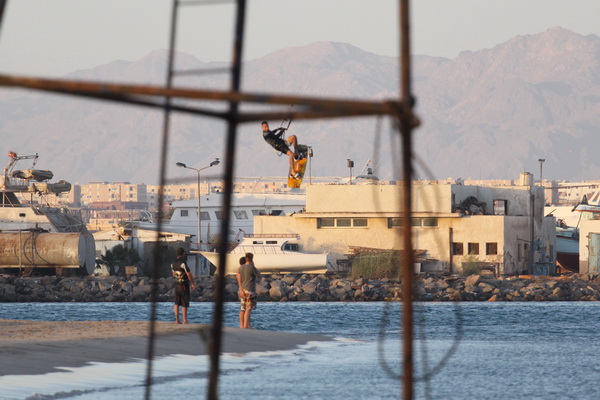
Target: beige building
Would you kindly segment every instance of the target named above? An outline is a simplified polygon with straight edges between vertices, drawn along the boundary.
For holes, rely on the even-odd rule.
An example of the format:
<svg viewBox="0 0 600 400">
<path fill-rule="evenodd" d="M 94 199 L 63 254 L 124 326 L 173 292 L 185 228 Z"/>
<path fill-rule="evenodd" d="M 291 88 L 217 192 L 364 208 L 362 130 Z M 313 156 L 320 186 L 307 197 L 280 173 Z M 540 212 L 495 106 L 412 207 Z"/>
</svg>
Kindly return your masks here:
<svg viewBox="0 0 600 400">
<path fill-rule="evenodd" d="M 475 262 L 493 269 L 499 274 L 530 273 L 554 273 L 555 249 L 555 219 L 543 215 L 543 188 L 535 186 L 470 186 L 458 184 L 419 184 L 413 185 L 413 205 L 412 228 L 414 248 L 426 251 L 427 262 L 422 264 L 422 271 L 440 270 L 460 273 L 464 262 Z M 296 233 L 300 235 L 303 250 L 309 252 L 329 252 L 333 260 L 344 259 L 352 246 L 402 250 L 401 228 L 403 219 L 401 196 L 403 189 L 398 185 L 310 185 L 306 187 L 307 197 L 306 212 L 283 217 L 255 216 L 254 233 Z"/>
<path fill-rule="evenodd" d="M 147 191 L 145 184 L 132 184 L 129 182 L 91 182 L 88 184 L 80 185 L 80 202 L 81 206 L 88 206 L 92 203 L 99 202 L 110 202 L 114 201 L 129 202 L 146 202 Z"/>
</svg>

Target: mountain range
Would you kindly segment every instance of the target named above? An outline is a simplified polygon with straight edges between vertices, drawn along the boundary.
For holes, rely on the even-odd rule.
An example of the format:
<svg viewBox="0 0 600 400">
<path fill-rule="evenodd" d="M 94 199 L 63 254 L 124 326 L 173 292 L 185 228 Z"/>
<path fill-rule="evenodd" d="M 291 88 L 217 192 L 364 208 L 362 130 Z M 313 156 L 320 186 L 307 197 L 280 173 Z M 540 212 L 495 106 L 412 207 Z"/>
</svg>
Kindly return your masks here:
<svg viewBox="0 0 600 400">
<path fill-rule="evenodd" d="M 545 159 L 544 178 L 574 180 L 597 179 L 600 174 L 600 159 L 593 156 L 594 148 L 600 148 L 600 37 L 593 35 L 583 36 L 558 26 L 534 35 L 518 36 L 491 49 L 463 52 L 453 59 L 413 55 L 413 89 L 421 125 L 414 131 L 418 178 L 516 179 L 520 172 L 528 171 L 537 176 L 540 158 Z M 163 118 L 162 111 L 133 106 L 15 89 L 0 89 L 0 152 L 40 153 L 39 168 L 54 170 L 56 178 L 82 183 L 93 181 L 128 181 L 138 183 L 157 183 Z M 398 98 L 399 92 L 398 59 L 366 52 L 347 43 L 319 42 L 303 47 L 287 48 L 244 63 L 242 85 L 243 91 L 356 99 Z M 348 118 L 316 121 L 293 121 L 288 132 L 315 149 L 310 172 L 315 176 L 348 176 L 347 159 L 355 160 L 355 175 L 369 162 L 381 179 L 398 177 L 399 154 L 398 139 L 386 119 L 366 118 Z M 174 165 L 177 161 L 198 168 L 208 165 L 215 157 L 224 158 L 225 124 L 214 119 L 175 113 L 172 118 L 171 136 L 168 148 L 168 175 L 174 180 L 196 177 Z M 65 79 L 165 85 L 167 51 L 157 50 L 136 61 L 116 61 L 91 69 L 72 72 Z M 236 160 L 236 176 L 286 176 L 288 164 L 285 156 L 280 157 L 263 141 L 259 122 L 239 127 Z M 229 83 L 227 75 L 204 75 L 176 78 L 175 86 L 228 90 Z M 177 53 L 176 70 L 222 68 L 226 63 L 206 63 L 189 54 Z M 219 176 L 221 166 L 210 169 L 210 175 Z M 282 121 L 270 121 L 273 129 Z"/>
</svg>

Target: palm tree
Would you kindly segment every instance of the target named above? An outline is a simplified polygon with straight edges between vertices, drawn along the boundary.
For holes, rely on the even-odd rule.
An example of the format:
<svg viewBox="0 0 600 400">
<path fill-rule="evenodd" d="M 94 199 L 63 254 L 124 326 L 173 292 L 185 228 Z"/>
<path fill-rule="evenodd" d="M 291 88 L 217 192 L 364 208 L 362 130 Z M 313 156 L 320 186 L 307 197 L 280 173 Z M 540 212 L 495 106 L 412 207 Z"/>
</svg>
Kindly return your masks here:
<svg viewBox="0 0 600 400">
<path fill-rule="evenodd" d="M 105 255 L 102 255 L 101 258 L 98 262 L 107 266 L 110 275 L 117 275 L 115 274 L 124 275 L 125 273 L 125 266 L 133 265 L 137 263 L 141 260 L 136 250 L 132 248 L 127 248 L 120 243 L 111 250 L 107 250 Z M 114 271 L 116 267 L 118 267 L 118 271 Z"/>
</svg>

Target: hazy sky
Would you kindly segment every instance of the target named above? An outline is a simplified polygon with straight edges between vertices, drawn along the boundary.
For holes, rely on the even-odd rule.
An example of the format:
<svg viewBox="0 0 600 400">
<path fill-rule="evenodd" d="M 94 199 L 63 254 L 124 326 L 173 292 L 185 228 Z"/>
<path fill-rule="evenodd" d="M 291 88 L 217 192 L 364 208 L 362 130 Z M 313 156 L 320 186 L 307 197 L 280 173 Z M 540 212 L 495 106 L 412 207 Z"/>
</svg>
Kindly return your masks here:
<svg viewBox="0 0 600 400">
<path fill-rule="evenodd" d="M 79 69 L 90 68 L 118 59 L 136 60 L 157 49 L 167 48 L 171 0 L 9 0 L 0 35 L 0 72 L 34 75 L 57 76 Z M 600 0 L 412 0 L 413 53 L 449 57 L 454 57 L 461 51 L 489 48 L 518 35 L 539 33 L 553 26 L 561 26 L 581 34 L 600 34 Z M 248 0 L 245 51 L 245 59 L 253 59 L 282 48 L 304 45 L 318 41 L 336 41 L 349 43 L 364 50 L 383 55 L 398 55 L 398 8 L 396 0 Z M 230 59 L 235 7 L 231 3 L 181 7 L 177 49 L 194 55 L 202 61 L 226 61 Z"/>
</svg>

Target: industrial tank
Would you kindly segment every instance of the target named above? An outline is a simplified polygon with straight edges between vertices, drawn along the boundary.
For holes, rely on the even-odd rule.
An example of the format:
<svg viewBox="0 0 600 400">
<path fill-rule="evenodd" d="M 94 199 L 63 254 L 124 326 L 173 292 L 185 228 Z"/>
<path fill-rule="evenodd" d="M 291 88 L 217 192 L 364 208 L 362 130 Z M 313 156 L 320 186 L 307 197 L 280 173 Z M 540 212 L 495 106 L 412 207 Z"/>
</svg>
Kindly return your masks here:
<svg viewBox="0 0 600 400">
<path fill-rule="evenodd" d="M 0 233 L 0 268 L 48 267 L 67 268 L 77 268 L 84 267 L 88 270 L 94 267 L 94 253 L 83 233 L 55 233 L 23 231 L 11 233 Z"/>
</svg>

